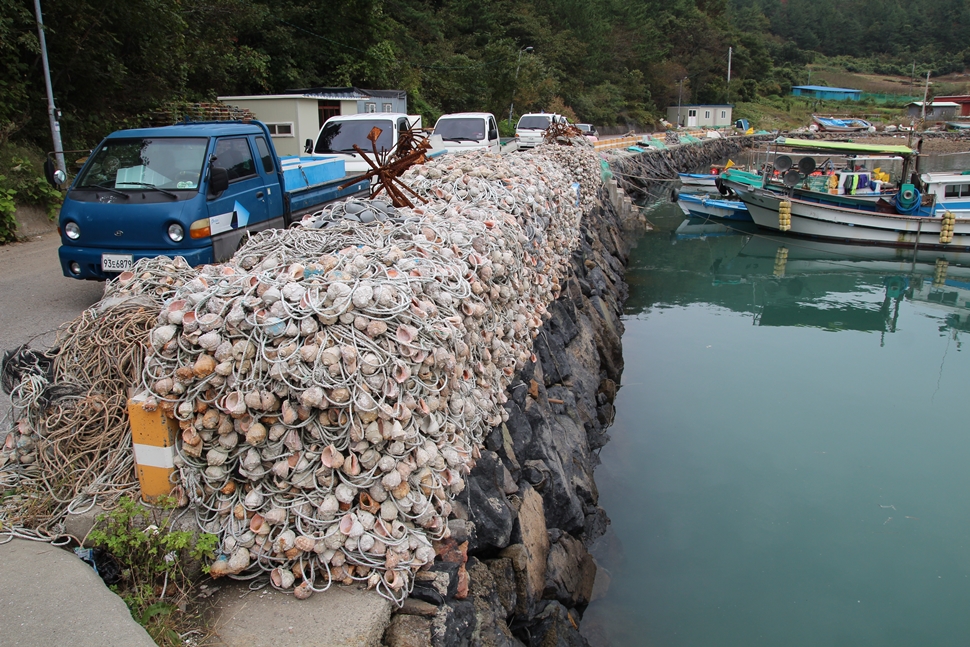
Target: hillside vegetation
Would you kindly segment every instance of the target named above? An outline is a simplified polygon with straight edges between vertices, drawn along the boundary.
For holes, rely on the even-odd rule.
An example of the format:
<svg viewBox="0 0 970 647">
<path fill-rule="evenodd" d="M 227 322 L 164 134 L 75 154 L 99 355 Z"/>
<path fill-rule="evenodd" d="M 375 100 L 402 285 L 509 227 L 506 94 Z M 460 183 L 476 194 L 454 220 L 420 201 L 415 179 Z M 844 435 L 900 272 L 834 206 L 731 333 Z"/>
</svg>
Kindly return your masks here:
<svg viewBox="0 0 970 647">
<path fill-rule="evenodd" d="M 604 125 L 651 124 L 675 103 L 739 103 L 739 112 L 765 121 L 765 128 L 783 121 L 779 114 L 803 116 L 801 104 L 783 103 L 793 84 L 812 82 L 859 85 L 848 74 L 893 80 L 883 92 L 909 95 L 929 70 L 934 76 L 964 72 L 970 62 L 970 5 L 964 0 L 924 0 L 918 3 L 885 0 L 538 0 L 534 2 L 460 0 L 185 0 L 43 0 L 52 75 L 66 149 L 88 148 L 113 129 L 144 123 L 146 115 L 169 102 L 209 100 L 220 94 L 270 93 L 303 86 L 352 86 L 408 90 L 410 111 L 422 113 L 428 123 L 444 112 L 483 109 L 505 117 L 514 96 L 516 111 L 560 110 L 579 120 Z M 10 139 L 50 148 L 37 35 L 31 0 L 0 0 L 0 64 L 6 72 L 0 84 L 0 144 Z M 733 47 L 732 81 L 726 84 L 728 47 Z"/>
</svg>

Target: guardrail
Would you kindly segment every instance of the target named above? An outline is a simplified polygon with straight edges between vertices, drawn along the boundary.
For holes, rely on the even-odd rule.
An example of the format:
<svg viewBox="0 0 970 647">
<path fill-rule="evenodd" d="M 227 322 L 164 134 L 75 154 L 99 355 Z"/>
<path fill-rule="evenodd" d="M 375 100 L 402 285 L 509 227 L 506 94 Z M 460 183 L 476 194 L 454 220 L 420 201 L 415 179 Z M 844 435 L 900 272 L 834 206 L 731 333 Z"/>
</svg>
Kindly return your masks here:
<svg viewBox="0 0 970 647">
<path fill-rule="evenodd" d="M 636 145 L 640 142 L 641 137 L 634 136 L 632 137 L 627 137 L 613 138 L 605 140 L 600 140 L 593 143 L 594 149 L 598 150 L 602 150 L 620 148 L 624 148 Z"/>
</svg>

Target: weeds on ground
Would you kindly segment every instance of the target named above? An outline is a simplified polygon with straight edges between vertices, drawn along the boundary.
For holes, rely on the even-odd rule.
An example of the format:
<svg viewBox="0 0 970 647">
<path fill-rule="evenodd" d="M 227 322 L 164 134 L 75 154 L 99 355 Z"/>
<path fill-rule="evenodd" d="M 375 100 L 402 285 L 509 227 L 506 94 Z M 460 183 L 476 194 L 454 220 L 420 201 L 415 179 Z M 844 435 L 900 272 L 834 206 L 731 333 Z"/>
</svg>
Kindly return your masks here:
<svg viewBox="0 0 970 647">
<path fill-rule="evenodd" d="M 163 646 L 182 645 L 180 633 L 198 628 L 198 615 L 191 609 L 195 607 L 191 582 L 183 567 L 187 560 L 201 562 L 206 558 L 212 558 L 218 545 L 217 536 L 208 533 L 198 534 L 172 528 L 173 500 L 162 501 L 156 509 L 147 508 L 133 498 L 124 497 L 114 509 L 98 517 L 98 521 L 88 538 L 91 543 L 107 552 L 118 560 L 121 570 L 121 581 L 111 587 L 126 603 L 134 619 L 143 625 L 156 643 Z M 203 565 L 202 571 L 208 573 L 208 566 Z"/>
<path fill-rule="evenodd" d="M 0 244 L 16 240 L 16 229 L 17 225 L 14 215 L 17 206 L 36 206 L 44 209 L 51 220 L 55 218 L 63 201 L 63 193 L 50 185 L 45 178 L 43 168 L 44 154 L 37 149 L 7 141 L 0 143 Z"/>
</svg>

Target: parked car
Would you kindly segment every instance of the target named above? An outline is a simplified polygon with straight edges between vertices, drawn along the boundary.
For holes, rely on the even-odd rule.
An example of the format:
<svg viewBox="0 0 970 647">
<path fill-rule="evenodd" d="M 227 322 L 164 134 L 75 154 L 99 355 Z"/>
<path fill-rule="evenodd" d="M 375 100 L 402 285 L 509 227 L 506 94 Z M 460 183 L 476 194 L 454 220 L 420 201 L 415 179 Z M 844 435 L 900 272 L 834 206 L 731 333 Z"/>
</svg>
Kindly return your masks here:
<svg viewBox="0 0 970 647">
<path fill-rule="evenodd" d="M 595 128 L 592 124 L 588 124 L 578 123 L 580 124 L 575 124 L 583 133 L 589 140 L 594 142 L 598 140 L 598 134 Z"/>
<path fill-rule="evenodd" d="M 485 149 L 496 153 L 500 151 L 499 135 L 494 115 L 490 113 L 470 112 L 442 115 L 437 121 L 431 136 L 432 146 L 436 149 L 442 149 L 448 152 L 456 152 Z"/>
<path fill-rule="evenodd" d="M 363 113 L 352 115 L 340 115 L 329 118 L 324 124 L 319 132 L 315 144 L 311 139 L 306 141 L 305 151 L 314 155 L 336 156 L 344 161 L 347 175 L 351 175 L 364 173 L 372 168 L 353 148 L 354 144 L 370 155 L 373 150 L 373 144 L 366 138 L 374 127 L 379 127 L 381 133 L 376 143 L 378 152 L 388 151 L 396 145 L 402 132 L 412 127 L 421 127 L 421 116 L 411 116 L 401 113 Z"/>
<path fill-rule="evenodd" d="M 285 227 L 304 214 L 318 210 L 323 204 L 368 192 L 369 182 L 358 181 L 342 189 L 348 181 L 341 159 L 278 157 L 268 127 L 259 121 L 229 122 L 197 122 L 161 127 L 117 131 L 106 138 L 89 157 L 66 194 L 59 216 L 60 243 L 59 256 L 64 276 L 78 279 L 107 280 L 130 268 L 139 258 L 183 256 L 191 266 L 220 262 L 232 256 L 247 233 Z"/>
<path fill-rule="evenodd" d="M 568 124 L 567 120 L 564 116 L 554 113 L 530 113 L 521 116 L 516 128 L 515 134 L 518 139 L 518 144 L 519 148 L 531 148 L 536 146 L 543 142 L 543 136 L 544 132 L 551 124 L 556 123 Z"/>
</svg>

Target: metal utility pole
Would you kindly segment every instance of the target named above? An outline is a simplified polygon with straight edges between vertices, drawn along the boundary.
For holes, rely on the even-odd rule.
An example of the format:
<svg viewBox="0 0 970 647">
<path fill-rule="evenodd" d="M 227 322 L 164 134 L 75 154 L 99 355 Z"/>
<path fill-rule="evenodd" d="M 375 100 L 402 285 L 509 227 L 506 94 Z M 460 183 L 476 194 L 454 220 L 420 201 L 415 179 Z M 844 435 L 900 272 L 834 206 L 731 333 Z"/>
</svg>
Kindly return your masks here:
<svg viewBox="0 0 970 647">
<path fill-rule="evenodd" d="M 687 78 L 686 76 L 680 80 L 679 89 L 678 103 L 677 122 L 677 128 L 681 127 L 681 111 L 682 97 L 683 83 Z"/>
<path fill-rule="evenodd" d="M 930 71 L 928 71 L 927 74 L 923 100 L 922 105 L 922 113 L 921 120 L 925 121 L 926 113 L 926 106 L 928 95 L 928 87 L 930 75 Z"/>
<path fill-rule="evenodd" d="M 732 55 L 733 47 L 729 47 L 728 57 L 727 74 L 727 103 L 730 104 L 730 91 L 731 73 Z"/>
<path fill-rule="evenodd" d="M 41 11 L 40 0 L 34 0 L 36 18 L 48 103 L 48 112 L 57 167 L 67 177 L 67 171 L 64 157 L 57 112 L 54 102 L 47 52 L 46 41 Z"/>
<path fill-rule="evenodd" d="M 518 53 L 518 57 L 514 83 L 513 86 L 512 100 L 510 102 L 510 106 L 508 123 L 511 128 L 512 122 L 514 99 L 514 95 L 517 88 L 517 78 L 519 73 L 521 58 L 523 52 L 533 52 L 533 46 L 529 46 L 520 49 Z"/>
</svg>

